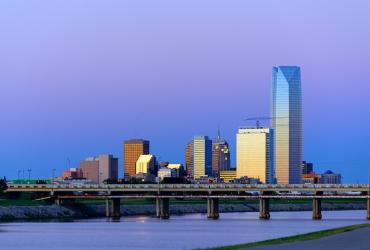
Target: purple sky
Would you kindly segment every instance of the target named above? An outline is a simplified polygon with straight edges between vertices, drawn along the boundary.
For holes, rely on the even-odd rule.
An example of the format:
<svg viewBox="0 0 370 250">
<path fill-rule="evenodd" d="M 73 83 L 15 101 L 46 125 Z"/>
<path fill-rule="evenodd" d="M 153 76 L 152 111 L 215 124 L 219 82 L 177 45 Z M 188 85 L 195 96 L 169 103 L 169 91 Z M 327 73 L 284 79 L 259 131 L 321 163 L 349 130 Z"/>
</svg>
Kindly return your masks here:
<svg viewBox="0 0 370 250">
<path fill-rule="evenodd" d="M 316 1 L 303 0 L 269 1 L 172 1 L 119 1 L 54 1 L 0 1 L 0 141 L 0 174 L 15 179 L 18 169 L 32 168 L 32 176 L 50 177 L 52 167 L 59 172 L 67 166 L 67 156 L 71 159 L 72 165 L 77 167 L 80 159 L 101 153 L 112 153 L 120 158 L 120 172 L 122 176 L 122 140 L 136 137 L 151 139 L 151 151 L 163 160 L 184 163 L 185 145 L 192 136 L 202 134 L 215 137 L 218 124 L 232 149 L 232 160 L 235 165 L 235 135 L 238 127 L 245 125 L 244 117 L 269 115 L 271 68 L 276 65 L 301 65 L 302 74 L 304 121 L 304 159 L 314 163 L 317 171 L 331 170 L 342 173 L 345 182 L 367 182 L 370 151 L 370 1 L 334 1 L 330 0 Z"/>
</svg>

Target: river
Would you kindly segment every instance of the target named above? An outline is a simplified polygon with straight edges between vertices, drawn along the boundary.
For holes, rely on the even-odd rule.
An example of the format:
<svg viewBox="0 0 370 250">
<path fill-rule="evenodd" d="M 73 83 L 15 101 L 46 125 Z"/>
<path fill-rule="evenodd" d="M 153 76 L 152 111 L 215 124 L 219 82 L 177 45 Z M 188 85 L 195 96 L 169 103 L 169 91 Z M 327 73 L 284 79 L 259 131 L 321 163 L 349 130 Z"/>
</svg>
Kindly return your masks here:
<svg viewBox="0 0 370 250">
<path fill-rule="evenodd" d="M 111 250 L 118 249 L 154 249 L 158 250 L 193 249 L 242 243 L 264 240 L 343 226 L 364 223 L 366 222 L 366 211 L 331 211 L 323 212 L 323 221 L 311 221 L 311 212 L 273 212 L 269 221 L 258 220 L 258 213 L 253 212 L 241 213 L 222 213 L 219 220 L 207 220 L 206 214 L 193 214 L 178 216 L 173 216 L 168 220 L 160 220 L 156 218 L 146 216 L 124 217 L 118 222 L 109 222 L 103 219 L 76 220 L 72 222 L 22 222 L 0 223 L 0 249 L 13 250 L 66 250 L 85 250 L 107 249 Z"/>
</svg>

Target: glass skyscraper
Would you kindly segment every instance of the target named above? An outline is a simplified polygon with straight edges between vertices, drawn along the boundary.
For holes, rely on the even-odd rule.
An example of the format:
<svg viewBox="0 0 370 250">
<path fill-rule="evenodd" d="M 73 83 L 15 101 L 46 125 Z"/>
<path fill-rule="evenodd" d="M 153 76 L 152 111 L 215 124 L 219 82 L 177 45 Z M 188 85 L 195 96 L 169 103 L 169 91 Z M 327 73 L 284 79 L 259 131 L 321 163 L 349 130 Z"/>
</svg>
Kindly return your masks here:
<svg viewBox="0 0 370 250">
<path fill-rule="evenodd" d="M 275 132 L 275 151 L 274 149 L 275 155 L 274 159 L 275 165 L 275 174 L 277 183 L 288 184 L 301 183 L 302 146 L 302 105 L 301 82 L 301 76 L 300 67 L 294 66 L 280 66 L 278 67 L 273 67 L 272 74 L 272 105 L 271 109 L 272 119 L 272 127 Z"/>
</svg>

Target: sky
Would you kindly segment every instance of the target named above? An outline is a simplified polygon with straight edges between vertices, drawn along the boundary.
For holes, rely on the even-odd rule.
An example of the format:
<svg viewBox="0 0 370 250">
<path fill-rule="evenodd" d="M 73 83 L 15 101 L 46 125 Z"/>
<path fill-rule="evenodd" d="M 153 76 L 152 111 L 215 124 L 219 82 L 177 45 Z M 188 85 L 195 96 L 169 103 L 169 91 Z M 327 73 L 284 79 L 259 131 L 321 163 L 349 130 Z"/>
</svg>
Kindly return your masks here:
<svg viewBox="0 0 370 250">
<path fill-rule="evenodd" d="M 270 115 L 271 67 L 279 65 L 296 65 L 301 67 L 303 96 L 304 159 L 313 163 L 317 173 L 328 169 L 341 173 L 345 183 L 367 183 L 370 152 L 370 0 L 325 0 L 319 1 L 297 0 L 201 0 L 155 0 L 104 0 L 43 1 L 33 0 L 5 0 L 0 3 L 0 177 L 17 178 L 18 170 L 32 169 L 31 177 L 51 177 L 53 167 L 59 173 L 70 166 L 78 166 L 81 159 L 103 153 L 111 153 L 119 158 L 119 174 L 123 176 L 123 139 L 142 138 L 151 140 L 150 151 L 161 160 L 184 163 L 185 145 L 194 135 L 216 136 L 218 127 L 231 146 L 232 162 L 235 166 L 235 145 L 237 128 L 253 125 L 244 118 Z"/>
</svg>

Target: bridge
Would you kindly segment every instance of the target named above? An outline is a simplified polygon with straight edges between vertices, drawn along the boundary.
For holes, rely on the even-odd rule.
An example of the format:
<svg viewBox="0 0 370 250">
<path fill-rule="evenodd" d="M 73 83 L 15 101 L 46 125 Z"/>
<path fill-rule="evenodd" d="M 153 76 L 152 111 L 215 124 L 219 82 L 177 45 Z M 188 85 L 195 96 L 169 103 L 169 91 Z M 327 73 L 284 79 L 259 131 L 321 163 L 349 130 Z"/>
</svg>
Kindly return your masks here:
<svg viewBox="0 0 370 250">
<path fill-rule="evenodd" d="M 288 185 L 276 184 L 260 184 L 256 185 L 246 184 L 118 184 L 84 185 L 66 185 L 50 184 L 46 185 L 9 184 L 6 192 L 10 193 L 23 192 L 34 192 L 45 193 L 46 198 L 55 199 L 55 203 L 61 205 L 65 200 L 88 199 L 102 199 L 106 201 L 106 216 L 115 218 L 120 217 L 120 209 L 121 199 L 128 198 L 135 198 L 139 199 L 148 198 L 156 199 L 156 214 L 158 218 L 165 219 L 169 219 L 169 215 L 170 198 L 193 199 L 207 199 L 207 216 L 211 219 L 219 219 L 219 199 L 234 199 L 259 200 L 260 219 L 270 219 L 270 199 L 304 199 L 312 200 L 312 218 L 318 220 L 322 218 L 321 210 L 321 204 L 323 199 L 359 199 L 366 200 L 367 206 L 367 218 L 370 219 L 370 189 L 369 185 L 356 184 L 344 185 L 300 184 L 292 184 Z"/>
</svg>

